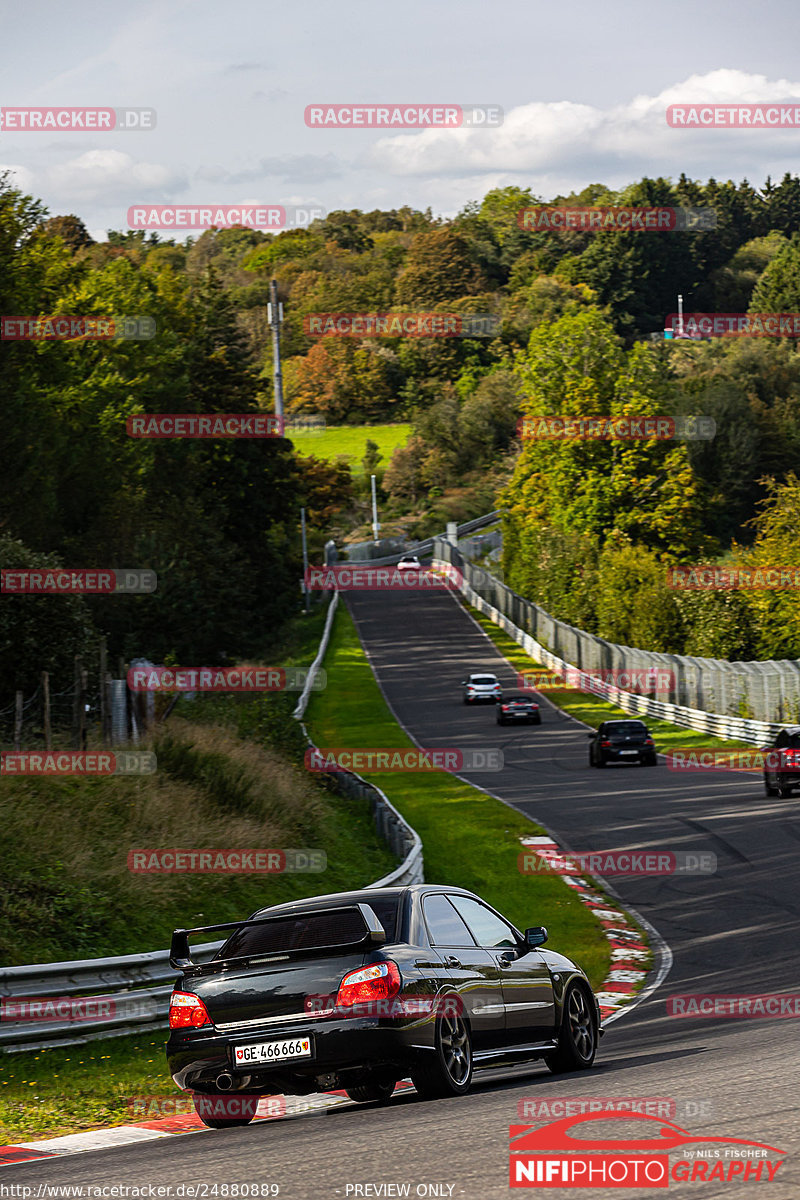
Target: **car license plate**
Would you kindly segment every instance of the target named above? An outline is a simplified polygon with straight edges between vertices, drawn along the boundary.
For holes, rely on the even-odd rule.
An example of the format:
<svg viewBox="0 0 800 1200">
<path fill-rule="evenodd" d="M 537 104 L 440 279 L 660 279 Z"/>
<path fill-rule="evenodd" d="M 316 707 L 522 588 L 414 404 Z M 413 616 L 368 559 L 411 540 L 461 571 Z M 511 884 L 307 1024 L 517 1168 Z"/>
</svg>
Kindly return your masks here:
<svg viewBox="0 0 800 1200">
<path fill-rule="evenodd" d="M 635 750 L 621 750 L 619 753 L 622 755 L 634 755 L 639 752 Z"/>
<path fill-rule="evenodd" d="M 313 1056 L 310 1037 L 301 1037 L 234 1047 L 234 1066 L 238 1068 L 245 1068 L 253 1064 L 260 1064 L 299 1058 L 309 1058 Z"/>
</svg>

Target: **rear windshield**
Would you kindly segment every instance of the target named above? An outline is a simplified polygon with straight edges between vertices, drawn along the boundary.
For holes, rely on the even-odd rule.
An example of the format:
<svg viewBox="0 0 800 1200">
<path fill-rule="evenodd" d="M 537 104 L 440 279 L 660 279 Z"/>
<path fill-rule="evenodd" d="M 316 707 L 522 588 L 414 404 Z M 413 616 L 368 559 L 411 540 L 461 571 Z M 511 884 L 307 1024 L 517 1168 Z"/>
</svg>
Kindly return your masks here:
<svg viewBox="0 0 800 1200">
<path fill-rule="evenodd" d="M 356 907 L 336 912 L 323 910 L 304 914 L 291 915 L 260 925 L 252 925 L 236 931 L 218 953 L 217 958 L 229 958 L 278 953 L 289 950 L 311 950 L 340 945 L 347 945 L 361 940 L 367 934 L 363 919 Z M 389 943 L 395 938 L 399 897 L 366 899 L 383 926 Z"/>
<path fill-rule="evenodd" d="M 618 722 L 610 723 L 606 726 L 607 733 L 612 736 L 620 735 L 623 736 L 639 736 L 644 734 L 646 728 L 643 723 L 636 721 L 622 721 Z"/>
<path fill-rule="evenodd" d="M 496 678 L 493 676 L 474 676 L 470 679 L 473 684 L 492 685 L 496 683 Z"/>
</svg>

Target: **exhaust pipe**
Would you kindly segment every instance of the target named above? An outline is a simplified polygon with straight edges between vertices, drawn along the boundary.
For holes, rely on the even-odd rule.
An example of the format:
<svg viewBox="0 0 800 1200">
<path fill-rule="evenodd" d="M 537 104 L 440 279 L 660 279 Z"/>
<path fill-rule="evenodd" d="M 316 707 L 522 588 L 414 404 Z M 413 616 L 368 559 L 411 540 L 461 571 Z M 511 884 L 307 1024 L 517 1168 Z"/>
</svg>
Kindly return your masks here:
<svg viewBox="0 0 800 1200">
<path fill-rule="evenodd" d="M 248 1087 L 252 1079 L 252 1075 L 244 1075 L 238 1078 L 233 1077 L 229 1072 L 222 1072 L 217 1076 L 215 1081 L 217 1089 L 224 1092 L 231 1091 L 240 1091 Z"/>
</svg>

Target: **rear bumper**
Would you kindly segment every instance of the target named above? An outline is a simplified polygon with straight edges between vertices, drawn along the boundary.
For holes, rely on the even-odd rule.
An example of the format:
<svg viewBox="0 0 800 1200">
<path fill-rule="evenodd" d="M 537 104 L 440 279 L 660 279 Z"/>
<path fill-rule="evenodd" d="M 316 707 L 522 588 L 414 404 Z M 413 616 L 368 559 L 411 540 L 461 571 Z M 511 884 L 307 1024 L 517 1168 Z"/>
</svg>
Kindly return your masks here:
<svg viewBox="0 0 800 1200">
<path fill-rule="evenodd" d="M 635 762 L 644 759 L 648 759 L 655 756 L 656 752 L 653 747 L 642 747 L 644 746 L 622 749 L 608 748 L 599 750 L 601 758 L 606 762 Z"/>
<path fill-rule="evenodd" d="M 241 1082 L 250 1077 L 241 1090 L 293 1094 L 305 1094 L 317 1090 L 316 1081 L 320 1075 L 336 1075 L 345 1085 L 349 1078 L 354 1081 L 367 1070 L 397 1069 L 406 1075 L 415 1060 L 433 1048 L 433 1022 L 428 1020 L 391 1021 L 375 1017 L 362 1017 L 289 1023 L 284 1027 L 255 1028 L 235 1033 L 172 1031 L 166 1048 L 169 1070 L 176 1085 L 183 1090 L 216 1091 L 216 1077 L 225 1071 Z M 310 1035 L 314 1057 L 250 1066 L 244 1071 L 233 1067 L 234 1046 L 248 1045 Z"/>
</svg>

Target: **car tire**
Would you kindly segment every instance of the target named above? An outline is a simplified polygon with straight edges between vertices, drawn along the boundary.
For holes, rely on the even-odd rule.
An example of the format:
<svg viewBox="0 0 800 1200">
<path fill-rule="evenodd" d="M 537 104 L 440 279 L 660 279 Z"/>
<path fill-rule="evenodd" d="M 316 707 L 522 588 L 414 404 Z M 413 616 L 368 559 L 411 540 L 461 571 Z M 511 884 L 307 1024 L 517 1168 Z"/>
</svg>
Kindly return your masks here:
<svg viewBox="0 0 800 1200">
<path fill-rule="evenodd" d="M 496 723 L 499 725 L 505 725 L 505 719 L 499 716 L 496 719 Z"/>
<path fill-rule="evenodd" d="M 460 1010 L 461 1005 L 455 1005 L 455 1014 L 439 1017 L 436 1022 L 434 1037 L 435 1050 L 428 1054 L 412 1072 L 411 1078 L 420 1099 L 431 1099 L 465 1095 L 471 1085 L 473 1070 L 473 1061 L 471 1037 L 469 1027 Z"/>
<path fill-rule="evenodd" d="M 250 1124 L 254 1118 L 255 1114 L 249 1117 L 245 1116 L 228 1118 L 218 1118 L 209 1116 L 201 1112 L 193 1095 L 193 1101 L 196 1113 L 200 1120 L 207 1128 L 214 1129 L 222 1129 L 246 1126 Z M 207 1099 L 214 1098 L 214 1094 L 209 1095 L 201 1094 Z M 229 1095 L 229 1093 L 220 1093 L 220 1095 Z"/>
<path fill-rule="evenodd" d="M 372 1103 L 387 1104 L 391 1098 L 396 1086 L 396 1081 L 371 1081 L 345 1089 L 347 1096 L 352 1100 L 359 1103 Z"/>
<path fill-rule="evenodd" d="M 542 723 L 541 715 L 537 715 L 533 720 L 533 723 L 537 725 L 541 725 Z"/>
<path fill-rule="evenodd" d="M 596 760 L 594 765 L 599 768 L 605 768 L 606 762 L 602 756 L 598 756 Z"/>
<path fill-rule="evenodd" d="M 586 990 L 578 984 L 572 984 L 568 989 L 564 999 L 558 1049 L 553 1053 L 545 1056 L 545 1062 L 550 1071 L 555 1074 L 590 1068 L 594 1060 L 598 1042 L 597 1016 L 594 1000 L 589 997 Z"/>
<path fill-rule="evenodd" d="M 783 785 L 779 784 L 777 789 L 777 793 L 778 797 L 782 799 L 786 799 L 790 797 L 792 793 L 792 789 L 790 785 Z"/>
<path fill-rule="evenodd" d="M 769 783 L 768 778 L 765 773 L 764 778 L 764 784 L 765 792 L 766 796 L 770 797 L 774 797 L 778 795 L 778 789 Z"/>
</svg>

